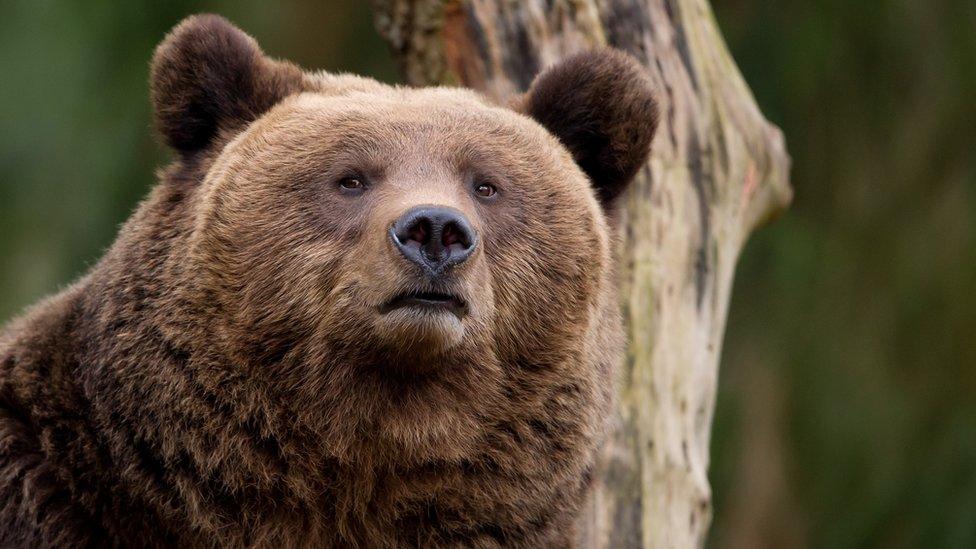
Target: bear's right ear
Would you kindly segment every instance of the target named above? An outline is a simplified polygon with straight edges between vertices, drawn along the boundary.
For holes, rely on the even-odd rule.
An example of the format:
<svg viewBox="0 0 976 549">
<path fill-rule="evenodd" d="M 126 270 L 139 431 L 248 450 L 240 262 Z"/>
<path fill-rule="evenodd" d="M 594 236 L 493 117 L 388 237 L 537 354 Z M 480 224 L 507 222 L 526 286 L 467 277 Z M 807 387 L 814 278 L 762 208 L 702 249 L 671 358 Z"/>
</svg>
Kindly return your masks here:
<svg viewBox="0 0 976 549">
<path fill-rule="evenodd" d="M 612 210 L 616 200 L 633 180 L 635 175 L 647 160 L 658 122 L 658 107 L 652 83 L 644 68 L 632 57 L 624 52 L 608 48 L 580 52 L 555 64 L 537 76 L 526 93 L 512 100 L 514 108 L 533 118 L 559 139 L 572 155 L 583 172 L 589 177 L 598 197 L 606 210 Z"/>
<path fill-rule="evenodd" d="M 233 135 L 287 96 L 302 91 L 303 73 L 297 66 L 267 58 L 252 38 L 223 18 L 215 15 L 197 15 L 186 18 L 171 31 L 155 51 L 151 69 L 151 93 L 157 127 L 169 146 L 181 153 L 189 154 L 211 146 L 218 137 Z"/>
</svg>

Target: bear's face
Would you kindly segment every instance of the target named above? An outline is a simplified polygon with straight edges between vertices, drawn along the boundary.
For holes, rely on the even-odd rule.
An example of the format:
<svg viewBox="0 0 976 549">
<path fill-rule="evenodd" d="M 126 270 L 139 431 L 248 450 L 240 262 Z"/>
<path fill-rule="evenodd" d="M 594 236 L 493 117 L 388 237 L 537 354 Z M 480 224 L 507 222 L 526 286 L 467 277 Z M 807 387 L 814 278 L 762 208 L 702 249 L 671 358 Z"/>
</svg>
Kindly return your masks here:
<svg viewBox="0 0 976 549">
<path fill-rule="evenodd" d="M 616 200 L 645 161 L 656 124 L 656 108 L 647 78 L 632 59 L 608 50 L 579 54 L 542 73 L 525 94 L 503 107 L 467 90 L 395 88 L 357 77 L 310 73 L 265 57 L 250 38 L 220 18 L 201 15 L 179 25 L 156 51 L 152 80 L 157 123 L 181 166 L 206 174 L 188 192 L 191 230 L 177 260 L 189 302 L 206 303 L 215 349 L 286 396 L 282 399 L 325 429 L 337 454 L 367 432 L 372 444 L 392 444 L 402 461 L 406 442 L 419 459 L 469 452 L 485 426 L 536 398 L 532 385 L 569 381 L 590 398 L 600 392 L 620 329 L 613 284 L 609 222 Z"/>
<path fill-rule="evenodd" d="M 276 331 L 306 334 L 354 346 L 374 355 L 363 362 L 419 373 L 445 365 L 444 354 L 467 347 L 510 358 L 538 352 L 539 341 L 582 337 L 609 267 L 608 229 L 585 176 L 551 134 L 529 119 L 463 91 L 401 89 L 333 96 L 305 93 L 287 99 L 259 119 L 221 151 L 203 184 L 194 254 L 206 262 L 226 301 L 227 320 L 268 344 Z"/>
</svg>

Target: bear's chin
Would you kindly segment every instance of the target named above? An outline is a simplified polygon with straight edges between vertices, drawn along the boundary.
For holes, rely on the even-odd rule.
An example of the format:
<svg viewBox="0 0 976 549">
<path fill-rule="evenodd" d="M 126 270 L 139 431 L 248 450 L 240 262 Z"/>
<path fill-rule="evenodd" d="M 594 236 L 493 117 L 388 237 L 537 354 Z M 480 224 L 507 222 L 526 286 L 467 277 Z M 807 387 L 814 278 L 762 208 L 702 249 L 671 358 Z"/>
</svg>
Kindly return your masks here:
<svg viewBox="0 0 976 549">
<path fill-rule="evenodd" d="M 465 336 L 465 329 L 462 319 L 451 312 L 440 309 L 420 307 L 403 307 L 380 315 L 374 328 L 386 352 L 394 362 L 411 365 L 408 369 L 432 370 L 438 367 L 438 358 L 461 345 Z"/>
</svg>

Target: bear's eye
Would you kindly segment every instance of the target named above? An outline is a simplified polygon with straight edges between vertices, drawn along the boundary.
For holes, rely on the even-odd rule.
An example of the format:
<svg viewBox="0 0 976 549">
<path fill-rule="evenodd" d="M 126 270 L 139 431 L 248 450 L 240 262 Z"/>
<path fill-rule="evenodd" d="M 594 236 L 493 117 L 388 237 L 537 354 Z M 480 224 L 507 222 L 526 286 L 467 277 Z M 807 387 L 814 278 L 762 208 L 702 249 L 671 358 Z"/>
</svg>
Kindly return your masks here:
<svg viewBox="0 0 976 549">
<path fill-rule="evenodd" d="M 475 191 L 478 196 L 485 198 L 491 197 L 496 194 L 497 190 L 492 184 L 486 183 L 481 183 L 476 186 Z"/>
<path fill-rule="evenodd" d="M 339 185 L 343 190 L 355 192 L 362 191 L 364 187 L 364 185 L 361 179 L 357 177 L 344 177 L 339 181 Z"/>
</svg>

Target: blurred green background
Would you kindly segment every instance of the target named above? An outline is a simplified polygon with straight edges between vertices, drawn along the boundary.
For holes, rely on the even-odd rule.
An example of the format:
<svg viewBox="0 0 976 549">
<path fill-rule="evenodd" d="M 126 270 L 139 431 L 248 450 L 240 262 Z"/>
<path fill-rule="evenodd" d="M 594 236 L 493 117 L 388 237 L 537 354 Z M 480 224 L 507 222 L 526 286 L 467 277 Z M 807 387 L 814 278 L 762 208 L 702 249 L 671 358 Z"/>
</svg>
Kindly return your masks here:
<svg viewBox="0 0 976 549">
<path fill-rule="evenodd" d="M 971 0 L 777 0 L 713 0 L 716 14 L 731 49 L 765 114 L 784 129 L 794 161 L 795 204 L 787 214 L 752 237 L 739 265 L 723 358 L 712 454 L 715 518 L 710 547 L 976 547 L 976 3 Z M 374 32 L 366 2 L 351 0 L 176 2 L 67 2 L 8 0 L 0 4 L 0 280 L 0 322 L 77 277 L 110 245 L 118 226 L 147 191 L 166 155 L 151 131 L 147 84 L 148 64 L 153 47 L 183 15 L 203 11 L 222 13 L 259 39 L 266 51 L 308 67 L 356 72 L 395 82 L 398 76 L 386 48 Z"/>
</svg>

